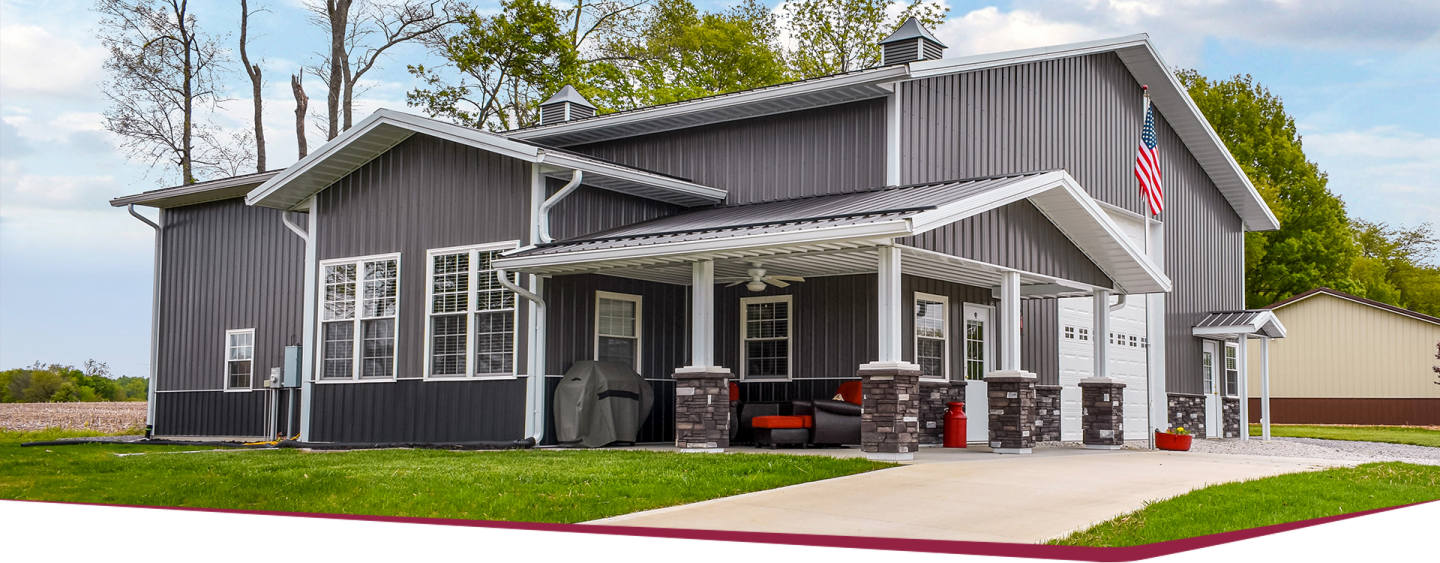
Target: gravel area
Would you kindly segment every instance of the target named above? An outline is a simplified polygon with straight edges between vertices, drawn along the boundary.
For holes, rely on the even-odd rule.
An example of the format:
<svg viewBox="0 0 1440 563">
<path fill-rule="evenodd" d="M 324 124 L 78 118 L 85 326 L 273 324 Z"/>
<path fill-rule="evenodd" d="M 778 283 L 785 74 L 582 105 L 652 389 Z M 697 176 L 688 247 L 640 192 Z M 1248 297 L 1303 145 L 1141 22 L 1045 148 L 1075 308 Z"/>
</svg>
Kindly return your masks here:
<svg viewBox="0 0 1440 563">
<path fill-rule="evenodd" d="M 1192 446 L 1192 451 L 1208 453 L 1310 458 L 1367 463 L 1383 461 L 1397 461 L 1420 464 L 1440 465 L 1440 448 L 1375 442 L 1331 440 L 1307 438 L 1277 437 L 1268 442 L 1257 439 L 1247 441 L 1233 440 L 1195 440 Z"/>
<path fill-rule="evenodd" d="M 0 403 L 0 429 L 11 431 L 36 431 L 48 428 L 85 429 L 110 433 L 123 431 L 132 427 L 144 427 L 147 402 L 70 402 L 66 403 Z"/>
</svg>

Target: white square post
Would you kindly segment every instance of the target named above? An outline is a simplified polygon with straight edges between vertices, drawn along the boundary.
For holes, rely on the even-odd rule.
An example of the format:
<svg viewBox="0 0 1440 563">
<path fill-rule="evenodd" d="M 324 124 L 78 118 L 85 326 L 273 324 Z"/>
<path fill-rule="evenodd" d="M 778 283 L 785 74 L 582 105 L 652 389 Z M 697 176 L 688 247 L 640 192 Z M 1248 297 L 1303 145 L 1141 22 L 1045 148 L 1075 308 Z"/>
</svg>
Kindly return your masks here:
<svg viewBox="0 0 1440 563">
<path fill-rule="evenodd" d="M 1021 369 L 1021 353 L 1020 340 L 1021 336 L 1020 273 L 1012 271 L 1002 272 L 1001 284 L 1000 323 L 1001 332 L 1000 336 L 1001 344 L 1000 371 L 1017 371 Z"/>
<path fill-rule="evenodd" d="M 1271 419 L 1270 400 L 1269 377 L 1269 346 L 1270 338 L 1262 336 L 1261 341 L 1262 382 L 1261 389 L 1262 401 L 1261 410 L 1262 440 L 1267 441 L 1271 440 Z"/>
<path fill-rule="evenodd" d="M 901 257 L 900 248 L 893 246 L 878 246 L 878 304 L 879 362 L 902 362 L 902 314 L 905 309 L 901 286 Z"/>
<path fill-rule="evenodd" d="M 1248 335 L 1243 333 L 1238 335 L 1238 347 L 1237 351 L 1238 375 L 1237 387 L 1239 396 L 1240 440 L 1245 441 L 1249 440 L 1248 417 Z"/>
<path fill-rule="evenodd" d="M 693 262 L 692 271 L 692 356 L 691 367 L 710 367 L 714 365 L 714 262 L 709 260 Z"/>
<path fill-rule="evenodd" d="M 1109 301 L 1110 291 L 1102 289 L 1096 289 L 1093 295 L 1093 313 L 1092 317 L 1093 331 L 1092 339 L 1093 349 L 1093 377 L 1100 378 L 1108 378 L 1108 357 L 1110 345 L 1109 340 L 1110 336 Z"/>
</svg>

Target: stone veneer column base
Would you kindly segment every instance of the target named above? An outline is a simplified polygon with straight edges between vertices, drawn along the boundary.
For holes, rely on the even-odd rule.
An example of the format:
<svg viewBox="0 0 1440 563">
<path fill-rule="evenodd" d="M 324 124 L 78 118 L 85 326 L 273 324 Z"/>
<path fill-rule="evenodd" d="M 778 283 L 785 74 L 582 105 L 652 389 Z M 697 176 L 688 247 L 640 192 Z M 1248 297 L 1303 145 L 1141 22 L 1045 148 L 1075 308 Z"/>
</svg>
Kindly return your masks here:
<svg viewBox="0 0 1440 563">
<path fill-rule="evenodd" d="M 691 367 L 678 368 L 672 376 L 676 383 L 675 423 L 675 444 L 681 451 L 719 453 L 729 446 L 729 389 L 728 382 L 731 372 L 723 367 Z"/>
<path fill-rule="evenodd" d="M 1057 442 L 1062 441 L 1061 424 L 1061 385 L 1042 385 L 1036 384 L 1036 411 L 1035 432 L 1037 441 L 1042 442 L 1052 441 Z"/>
<path fill-rule="evenodd" d="M 918 365 L 906 362 L 871 362 L 860 367 L 858 374 L 862 382 L 861 448 L 868 459 L 888 461 L 910 461 L 919 446 L 920 389 L 919 385 L 920 369 Z"/>
<path fill-rule="evenodd" d="M 1241 436 L 1240 413 L 1240 401 L 1238 397 L 1222 397 L 1222 435 L 1226 438 L 1237 438 Z"/>
<path fill-rule="evenodd" d="M 1035 429 L 1035 389 L 1037 378 L 1034 373 L 1019 370 L 993 371 L 986 375 L 990 440 L 989 444 L 993 452 L 1000 454 L 1030 454 L 1036 442 Z"/>
<path fill-rule="evenodd" d="M 950 382 L 920 380 L 919 385 L 921 398 L 920 405 L 919 445 L 922 447 L 943 445 L 944 424 L 949 402 L 963 402 L 965 398 L 965 388 L 966 382 L 962 380 Z"/>
<path fill-rule="evenodd" d="M 1099 377 L 1084 378 L 1078 383 L 1082 394 L 1082 441 L 1087 449 L 1119 449 L 1124 443 L 1123 413 L 1124 403 L 1123 396 L 1124 384 L 1111 378 Z"/>
<path fill-rule="evenodd" d="M 1206 419 L 1205 396 L 1200 394 L 1167 393 L 1167 402 L 1169 417 L 1169 429 L 1184 427 L 1194 435 L 1201 438 L 1205 436 Z"/>
</svg>

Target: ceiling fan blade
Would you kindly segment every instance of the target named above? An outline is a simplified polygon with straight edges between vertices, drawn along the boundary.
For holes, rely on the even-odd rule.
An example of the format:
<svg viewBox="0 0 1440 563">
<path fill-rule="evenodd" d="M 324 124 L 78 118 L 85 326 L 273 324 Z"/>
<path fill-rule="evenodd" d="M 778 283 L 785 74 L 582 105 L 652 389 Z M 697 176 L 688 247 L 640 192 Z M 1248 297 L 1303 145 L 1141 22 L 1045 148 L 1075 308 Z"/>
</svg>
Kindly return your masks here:
<svg viewBox="0 0 1440 563">
<path fill-rule="evenodd" d="M 779 275 L 775 276 L 770 276 L 771 278 L 785 281 L 796 282 L 803 282 L 806 280 L 802 277 L 798 276 L 792 276 Z"/>
<path fill-rule="evenodd" d="M 747 283 L 748 280 L 743 280 L 741 281 L 737 281 L 729 284 L 725 286 L 723 286 L 727 288 L 736 286 L 741 285 Z"/>
<path fill-rule="evenodd" d="M 788 287 L 790 284 L 784 281 L 777 279 L 773 277 L 766 277 L 761 279 L 765 282 L 780 288 Z"/>
</svg>

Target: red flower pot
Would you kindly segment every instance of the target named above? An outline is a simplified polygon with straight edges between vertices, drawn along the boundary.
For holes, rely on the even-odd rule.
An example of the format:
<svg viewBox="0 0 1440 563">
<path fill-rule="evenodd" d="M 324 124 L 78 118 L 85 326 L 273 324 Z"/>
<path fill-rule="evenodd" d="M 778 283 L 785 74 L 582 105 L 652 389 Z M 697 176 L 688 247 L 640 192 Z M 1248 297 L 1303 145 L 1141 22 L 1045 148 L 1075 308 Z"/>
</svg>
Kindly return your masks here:
<svg viewBox="0 0 1440 563">
<path fill-rule="evenodd" d="M 1177 451 L 1188 451 L 1191 447 L 1193 435 L 1179 435 L 1162 432 L 1157 430 L 1155 433 L 1156 439 L 1156 445 L 1160 450 Z"/>
</svg>

